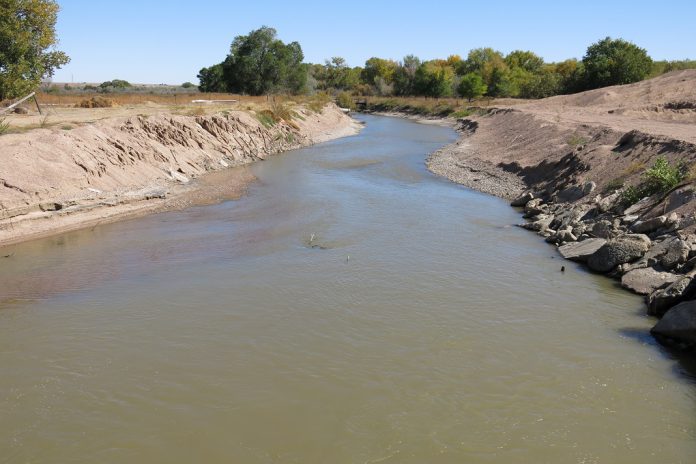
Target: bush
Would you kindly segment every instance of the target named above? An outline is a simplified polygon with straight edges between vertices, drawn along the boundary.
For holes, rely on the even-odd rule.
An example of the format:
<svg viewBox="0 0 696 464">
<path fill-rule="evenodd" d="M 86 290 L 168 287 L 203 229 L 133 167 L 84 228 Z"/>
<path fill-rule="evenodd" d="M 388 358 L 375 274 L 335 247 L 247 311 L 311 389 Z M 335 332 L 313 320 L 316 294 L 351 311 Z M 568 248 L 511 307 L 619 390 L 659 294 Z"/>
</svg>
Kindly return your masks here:
<svg viewBox="0 0 696 464">
<path fill-rule="evenodd" d="M 675 166 L 670 165 L 666 158 L 660 156 L 651 168 L 644 173 L 645 183 L 647 190 L 656 193 L 663 193 L 668 191 L 675 187 L 685 179 L 686 175 L 684 167 L 681 163 Z"/>
<path fill-rule="evenodd" d="M 674 188 L 687 177 L 687 169 L 683 163 L 673 166 L 669 163 L 665 157 L 658 157 L 652 167 L 646 170 L 642 176 L 643 182 L 637 186 L 629 186 L 621 193 L 621 201 L 624 206 L 628 206 L 633 204 L 645 197 L 660 193 L 665 193 Z"/>
<path fill-rule="evenodd" d="M 195 87 L 195 85 L 193 83 L 189 82 L 185 82 L 180 86 L 183 88 L 187 89 Z"/>
<path fill-rule="evenodd" d="M 340 92 L 337 97 L 337 98 L 336 102 L 338 106 L 342 108 L 353 109 L 355 105 L 352 96 L 347 92 Z"/>
</svg>

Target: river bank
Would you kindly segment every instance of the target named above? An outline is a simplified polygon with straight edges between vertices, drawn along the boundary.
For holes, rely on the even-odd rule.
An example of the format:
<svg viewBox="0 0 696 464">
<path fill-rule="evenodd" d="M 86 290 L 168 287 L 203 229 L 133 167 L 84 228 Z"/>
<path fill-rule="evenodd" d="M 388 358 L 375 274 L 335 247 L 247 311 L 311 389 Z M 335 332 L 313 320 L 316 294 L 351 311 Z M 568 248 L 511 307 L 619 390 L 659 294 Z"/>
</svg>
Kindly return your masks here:
<svg viewBox="0 0 696 464">
<path fill-rule="evenodd" d="M 644 173 L 661 157 L 673 165 L 693 166 L 696 162 L 696 93 L 696 71 L 672 73 L 649 81 L 542 100 L 511 107 L 481 109 L 477 114 L 455 121 L 460 140 L 428 156 L 427 165 L 432 172 L 473 189 L 510 200 L 513 206 L 521 208 L 528 222 L 520 225 L 537 233 L 556 246 L 563 257 L 586 264 L 594 272 L 603 273 L 620 281 L 623 287 L 645 297 L 648 314 L 661 319 L 651 331 L 660 342 L 690 351 L 696 343 L 696 187 L 690 178 L 667 193 L 660 193 L 627 204 L 624 192 L 644 179 Z"/>
<path fill-rule="evenodd" d="M 293 117 L 288 121 L 246 111 L 231 111 L 193 116 L 167 113 L 111 118 L 75 128 L 36 129 L 28 132 L 4 135 L 0 140 L 3 161 L 0 165 L 0 246 L 146 214 L 240 196 L 254 177 L 242 167 L 278 153 L 357 133 L 360 126 L 331 103 L 318 112 L 302 107 L 295 108 Z M 215 175 L 203 175 L 218 171 Z"/>
</svg>

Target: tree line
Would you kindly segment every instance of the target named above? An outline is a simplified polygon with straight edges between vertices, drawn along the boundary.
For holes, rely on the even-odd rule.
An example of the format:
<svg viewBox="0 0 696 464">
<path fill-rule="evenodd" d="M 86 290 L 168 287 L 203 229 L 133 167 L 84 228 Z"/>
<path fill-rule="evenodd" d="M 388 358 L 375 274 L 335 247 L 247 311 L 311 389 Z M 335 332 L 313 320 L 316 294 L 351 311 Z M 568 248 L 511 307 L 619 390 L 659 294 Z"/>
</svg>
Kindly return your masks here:
<svg viewBox="0 0 696 464">
<path fill-rule="evenodd" d="M 608 86 L 635 82 L 677 69 L 696 68 L 696 61 L 653 61 L 645 49 L 625 40 L 608 37 L 590 45 L 581 60 L 569 59 L 554 63 L 546 63 L 543 58 L 531 51 L 518 50 L 505 54 L 491 48 L 472 49 L 465 58 L 453 54 L 444 59 L 423 60 L 413 55 L 407 55 L 400 61 L 376 57 L 369 58 L 362 67 L 350 67 L 342 57 L 333 57 L 322 64 L 304 63 L 301 45 L 295 41 L 287 45 L 278 39 L 275 29 L 265 26 L 244 36 L 234 38 L 229 55 L 220 63 L 201 69 L 198 76 L 200 82 L 199 89 L 204 92 L 228 92 L 255 95 L 274 93 L 305 94 L 321 91 L 332 92 L 346 91 L 356 95 L 448 97 L 464 97 L 470 100 L 481 96 L 496 97 L 542 98 L 562 94 L 566 94 Z"/>
</svg>

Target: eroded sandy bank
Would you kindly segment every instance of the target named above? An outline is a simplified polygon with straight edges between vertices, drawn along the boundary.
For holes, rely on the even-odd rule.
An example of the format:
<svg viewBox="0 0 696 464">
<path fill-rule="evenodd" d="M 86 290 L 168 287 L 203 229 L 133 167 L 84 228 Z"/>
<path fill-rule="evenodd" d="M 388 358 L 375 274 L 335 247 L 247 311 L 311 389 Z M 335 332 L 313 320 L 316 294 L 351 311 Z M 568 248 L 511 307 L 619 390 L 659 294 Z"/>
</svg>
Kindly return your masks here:
<svg viewBox="0 0 696 464">
<path fill-rule="evenodd" d="M 253 177 L 243 166 L 274 154 L 357 133 L 360 124 L 344 114 L 334 105 L 328 105 L 319 114 L 300 107 L 292 121 L 264 124 L 252 114 L 244 111 L 226 111 L 215 115 L 185 116 L 166 113 L 109 119 L 70 130 L 55 129 L 39 129 L 24 133 L 4 135 L 0 142 L 0 246 L 134 216 L 242 195 Z"/>
</svg>

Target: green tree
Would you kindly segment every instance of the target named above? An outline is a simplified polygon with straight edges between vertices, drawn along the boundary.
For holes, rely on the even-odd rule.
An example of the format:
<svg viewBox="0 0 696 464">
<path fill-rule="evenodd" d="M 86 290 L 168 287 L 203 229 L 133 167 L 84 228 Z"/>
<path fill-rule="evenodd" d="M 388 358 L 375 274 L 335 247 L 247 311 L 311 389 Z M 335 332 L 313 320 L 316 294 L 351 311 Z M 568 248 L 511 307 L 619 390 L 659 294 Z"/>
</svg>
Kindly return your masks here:
<svg viewBox="0 0 696 464">
<path fill-rule="evenodd" d="M 343 57 L 332 57 L 331 60 L 326 60 L 324 66 L 323 76 L 324 80 L 323 88 L 327 90 L 331 89 L 338 90 L 352 90 L 360 84 L 360 77 L 363 69 L 359 67 L 350 68 Z"/>
<path fill-rule="evenodd" d="M 403 96 L 415 94 L 415 88 L 414 84 L 415 80 L 415 74 L 421 63 L 420 59 L 413 55 L 406 55 L 395 71 L 394 78 L 394 94 Z"/>
<path fill-rule="evenodd" d="M 544 60 L 534 53 L 530 51 L 517 50 L 510 53 L 505 57 L 505 61 L 509 68 L 513 69 L 516 68 L 520 68 L 530 73 L 539 73 L 544 64 Z"/>
<path fill-rule="evenodd" d="M 395 61 L 374 57 L 372 57 L 366 61 L 361 74 L 361 79 L 366 83 L 373 86 L 377 84 L 377 78 L 381 78 L 386 84 L 392 84 L 394 80 L 394 76 L 398 65 Z"/>
<path fill-rule="evenodd" d="M 226 92 L 226 85 L 224 80 L 222 63 L 207 67 L 200 70 L 197 76 L 199 80 L 199 90 L 202 92 Z"/>
<path fill-rule="evenodd" d="M 459 94 L 463 97 L 467 98 L 469 102 L 478 97 L 484 95 L 487 90 L 487 86 L 480 75 L 476 73 L 468 73 L 462 77 L 457 89 Z"/>
<path fill-rule="evenodd" d="M 69 58 L 65 53 L 54 49 L 58 41 L 55 32 L 55 26 L 59 7 L 55 1 L 47 0 L 1 0 L 0 5 L 0 101 L 25 95 L 38 87 L 42 79 L 53 75 L 54 71 L 69 62 Z"/>
<path fill-rule="evenodd" d="M 650 72 L 652 68 L 652 60 L 645 50 L 628 41 L 608 37 L 589 46 L 582 61 L 584 65 L 584 81 L 586 89 L 590 89 L 614 85 L 633 83 L 644 79 Z"/>
<path fill-rule="evenodd" d="M 286 45 L 280 40 L 276 38 L 276 29 L 264 26 L 244 36 L 237 36 L 232 43 L 229 54 L 222 65 L 224 83 L 229 91 L 254 95 L 262 95 L 270 92 L 283 91 L 297 93 L 303 90 L 307 77 L 307 67 L 303 65 L 302 61 L 304 57 L 299 43 L 295 42 Z"/>
<path fill-rule="evenodd" d="M 430 97 L 446 97 L 452 95 L 452 91 L 454 76 L 454 70 L 448 65 L 446 61 L 438 60 L 433 60 L 421 64 L 417 69 L 414 78 L 414 89 L 417 94 Z"/>
</svg>

